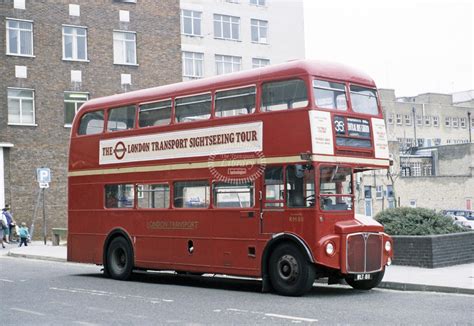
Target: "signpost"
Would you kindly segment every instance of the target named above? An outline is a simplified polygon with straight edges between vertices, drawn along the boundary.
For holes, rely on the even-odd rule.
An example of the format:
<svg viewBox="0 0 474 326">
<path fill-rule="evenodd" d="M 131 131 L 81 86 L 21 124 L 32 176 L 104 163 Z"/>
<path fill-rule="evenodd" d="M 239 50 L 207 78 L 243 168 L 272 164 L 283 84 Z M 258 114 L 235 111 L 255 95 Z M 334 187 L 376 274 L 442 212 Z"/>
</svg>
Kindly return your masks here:
<svg viewBox="0 0 474 326">
<path fill-rule="evenodd" d="M 44 243 L 46 246 L 47 238 L 46 220 L 45 201 L 45 188 L 49 188 L 49 184 L 51 181 L 51 172 L 49 168 L 45 168 L 43 167 L 41 168 L 37 168 L 37 182 L 39 183 L 39 187 L 41 190 L 42 195 L 43 217 L 43 233 Z M 36 217 L 36 207 L 33 219 L 32 233 L 33 233 L 34 227 L 34 221 Z M 38 198 L 37 207 L 39 203 L 39 195 Z"/>
</svg>

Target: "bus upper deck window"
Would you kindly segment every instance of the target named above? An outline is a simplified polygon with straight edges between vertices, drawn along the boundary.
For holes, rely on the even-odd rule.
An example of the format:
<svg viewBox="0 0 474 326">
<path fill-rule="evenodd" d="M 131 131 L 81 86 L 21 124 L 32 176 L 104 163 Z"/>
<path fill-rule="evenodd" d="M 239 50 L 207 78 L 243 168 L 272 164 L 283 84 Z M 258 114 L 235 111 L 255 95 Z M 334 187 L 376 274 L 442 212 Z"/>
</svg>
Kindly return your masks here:
<svg viewBox="0 0 474 326">
<path fill-rule="evenodd" d="M 104 114 L 103 110 L 99 110 L 101 111 L 90 112 L 83 115 L 81 119 L 78 131 L 78 135 L 86 135 L 102 133 L 104 128 Z"/>
<path fill-rule="evenodd" d="M 117 131 L 131 129 L 134 127 L 135 121 L 135 106 L 127 106 L 125 107 L 115 108 L 110 110 L 109 113 L 107 125 L 107 131 Z"/>
<path fill-rule="evenodd" d="M 240 115 L 253 113 L 255 111 L 256 93 L 256 86 L 224 91 L 220 91 L 216 92 L 215 100 L 215 104 L 216 116 L 219 117 L 235 116 Z"/>
<path fill-rule="evenodd" d="M 375 90 L 373 89 L 352 85 L 350 86 L 351 98 L 352 110 L 359 113 L 370 114 L 374 115 L 378 113 L 377 100 L 377 95 Z"/>
<path fill-rule="evenodd" d="M 141 105 L 139 111 L 139 126 L 142 127 L 155 126 L 162 125 L 166 125 L 170 124 L 171 120 L 171 111 L 172 105 L 170 100 L 163 101 Z"/>
<path fill-rule="evenodd" d="M 211 112 L 211 94 L 202 94 L 183 98 L 179 98 L 175 100 L 175 110 L 176 122 L 187 122 L 205 120 L 210 118 Z"/>
<path fill-rule="evenodd" d="M 344 110 L 348 109 L 347 108 L 347 99 L 344 84 L 320 80 L 313 80 L 313 88 L 315 100 L 316 105 L 321 108 Z"/>
<path fill-rule="evenodd" d="M 293 79 L 284 81 L 272 82 L 266 83 L 262 85 L 262 111 L 274 111 L 306 107 L 308 104 L 307 90 L 305 82 L 300 79 Z"/>
</svg>

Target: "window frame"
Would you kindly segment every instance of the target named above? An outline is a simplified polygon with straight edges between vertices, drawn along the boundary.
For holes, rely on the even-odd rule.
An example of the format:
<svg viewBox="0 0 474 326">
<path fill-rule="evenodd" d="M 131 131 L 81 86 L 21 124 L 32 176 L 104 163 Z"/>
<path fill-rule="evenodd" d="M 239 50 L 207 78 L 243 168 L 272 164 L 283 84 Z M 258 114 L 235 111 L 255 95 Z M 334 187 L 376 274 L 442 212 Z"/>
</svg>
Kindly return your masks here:
<svg viewBox="0 0 474 326">
<path fill-rule="evenodd" d="M 106 132 L 106 126 L 108 111 L 106 108 L 96 108 L 96 109 L 85 112 L 81 115 L 79 119 L 79 122 L 75 131 L 76 138 L 77 137 L 95 136 L 100 135 Z M 102 129 L 100 132 L 94 133 L 86 133 L 82 134 L 80 133 L 82 120 L 86 115 L 96 113 L 100 113 L 98 112 L 102 112 L 103 118 L 102 123 L 103 121 Z"/>
<path fill-rule="evenodd" d="M 153 100 L 151 101 L 141 102 L 136 105 L 137 109 L 136 127 L 139 129 L 157 127 L 168 126 L 174 123 L 174 99 L 170 97 L 166 97 L 168 98 Z M 170 104 L 171 111 L 170 118 L 170 122 L 167 124 L 148 126 L 140 126 L 140 118 L 141 106 L 163 102 L 165 102 L 166 101 L 170 101 L 171 105 Z"/>
<path fill-rule="evenodd" d="M 74 103 L 75 105 L 75 111 L 72 122 L 70 123 L 64 123 L 64 127 L 69 128 L 73 127 L 72 126 L 73 121 L 83 104 L 85 103 L 90 99 L 90 93 L 88 92 L 83 92 L 67 91 L 62 92 L 65 94 L 67 93 L 72 94 L 82 94 L 87 95 L 87 100 L 83 102 L 81 101 L 77 101 L 67 100 L 64 98 L 63 103 Z M 64 116 L 66 116 L 65 111 L 65 105 L 64 108 Z M 79 102 L 82 103 L 81 105 L 77 105 Z"/>
<path fill-rule="evenodd" d="M 227 55 L 219 54 L 215 54 L 215 61 L 216 75 L 225 75 L 225 74 L 237 72 L 242 70 L 242 57 L 240 56 Z M 232 71 L 228 72 L 225 72 L 225 64 L 230 62 L 225 62 L 225 58 L 230 58 L 231 60 L 230 65 L 231 63 Z M 238 64 L 234 62 L 234 59 L 238 59 L 239 61 L 238 65 L 240 69 L 236 70 L 234 69 L 235 65 L 237 65 Z M 219 73 L 219 64 L 223 65 L 222 73 Z M 218 57 L 222 57 L 222 60 L 218 60 Z"/>
<path fill-rule="evenodd" d="M 30 20 L 12 18 L 6 17 L 5 20 L 5 33 L 6 38 L 5 42 L 6 46 L 6 55 L 13 56 L 28 57 L 35 58 L 34 51 L 34 21 Z M 31 50 L 31 54 L 21 54 L 21 39 L 20 35 L 21 35 L 21 31 L 30 31 Z M 18 35 L 17 44 L 18 53 L 11 53 L 10 48 L 9 31 L 14 29 L 18 31 Z M 21 29 L 20 27 L 16 28 L 12 28 L 8 26 L 9 21 L 24 22 L 31 24 L 31 30 Z"/>
<path fill-rule="evenodd" d="M 211 187 L 211 195 L 210 199 L 211 203 L 211 207 L 214 209 L 237 210 L 246 210 L 246 209 L 250 210 L 256 208 L 256 190 L 255 181 L 251 181 L 242 183 L 229 183 L 224 181 L 214 180 L 213 179 Z M 250 195 L 250 203 L 253 205 L 246 207 L 219 207 L 217 204 L 217 193 L 215 192 L 217 184 L 226 184 L 244 187 L 246 187 L 248 182 L 251 185 L 248 187 Z"/>
<path fill-rule="evenodd" d="M 217 39 L 228 40 L 237 42 L 241 41 L 241 18 L 237 16 L 213 13 L 213 18 L 214 38 Z M 229 23 L 230 37 L 228 37 L 228 38 L 224 36 L 224 24 L 228 23 L 224 22 L 224 17 L 229 17 L 229 20 L 228 25 Z M 233 32 L 233 24 L 237 24 L 238 26 L 237 33 L 238 33 L 237 37 L 234 37 Z M 220 36 L 217 35 L 216 27 L 216 23 L 220 25 L 219 26 Z M 232 18 L 236 18 L 238 21 L 237 23 L 233 22 L 232 23 Z M 218 17 L 221 19 L 216 19 L 216 17 Z"/>
<path fill-rule="evenodd" d="M 252 69 L 260 68 L 265 67 L 270 65 L 270 59 L 264 58 L 258 58 L 252 57 Z M 263 65 L 261 65 L 262 61 L 265 62 L 267 63 Z M 258 61 L 259 63 L 257 66 L 255 63 L 255 61 Z"/>
<path fill-rule="evenodd" d="M 258 112 L 263 113 L 267 113 L 286 112 L 289 110 L 295 110 L 308 108 L 312 105 L 311 102 L 314 99 L 312 91 L 312 81 L 310 85 L 311 88 L 308 88 L 308 79 L 303 76 L 292 76 L 290 77 L 286 77 L 279 79 L 271 79 L 262 81 L 258 86 L 258 91 L 257 95 L 258 97 L 257 102 L 258 108 Z M 281 83 L 290 81 L 294 81 L 297 80 L 302 81 L 306 89 L 306 105 L 302 106 L 294 107 L 283 109 L 270 110 L 264 109 L 264 103 L 263 99 L 264 95 L 264 85 L 267 84 Z"/>
<path fill-rule="evenodd" d="M 137 53 L 137 32 L 133 31 L 115 30 L 113 30 L 113 36 L 112 40 L 113 46 L 112 45 L 113 53 L 113 65 L 118 65 L 139 66 L 138 62 Z M 134 52 L 133 50 L 135 62 L 131 63 L 126 62 L 126 48 L 127 50 L 126 44 L 127 42 L 131 42 L 131 40 L 126 40 L 125 38 L 121 39 L 116 39 L 116 35 L 118 35 L 119 34 L 123 34 L 121 35 L 129 34 L 134 35 L 134 41 L 133 39 L 134 48 L 133 46 Z M 118 62 L 116 57 L 115 54 L 116 50 L 115 45 L 116 41 L 120 41 L 121 42 L 122 50 L 122 55 L 125 60 L 125 62 Z"/>
<path fill-rule="evenodd" d="M 266 20 L 251 18 L 250 21 L 251 38 L 251 42 L 257 44 L 268 44 L 268 29 L 269 22 Z M 254 29 L 255 29 L 257 36 L 257 40 L 253 40 L 253 35 Z M 263 29 L 265 30 L 265 34 L 266 36 L 262 42 L 262 38 L 263 39 L 261 35 Z M 261 25 L 263 24 L 264 26 Z"/>
<path fill-rule="evenodd" d="M 135 129 L 137 129 L 137 125 L 138 119 L 137 114 L 139 110 L 139 107 L 134 103 L 130 104 L 126 104 L 119 106 L 114 107 L 110 107 L 105 110 L 107 113 L 105 117 L 104 118 L 104 131 L 107 133 L 115 133 L 127 131 Z M 134 108 L 134 112 L 133 119 L 134 119 L 133 124 L 131 128 L 113 130 L 109 130 L 109 125 L 111 113 L 114 110 L 130 108 L 132 107 Z"/>
<path fill-rule="evenodd" d="M 367 86 L 353 83 L 347 83 L 346 88 L 347 89 L 346 94 L 349 105 L 351 111 L 357 114 L 360 114 L 375 117 L 379 115 L 381 111 L 381 108 L 379 104 L 379 94 L 376 88 L 371 86 Z M 366 90 L 372 91 L 376 94 L 375 95 L 376 113 L 361 112 L 354 109 L 354 105 L 352 97 L 356 94 L 359 96 L 371 97 L 369 95 L 361 94 L 355 91 L 352 91 L 351 87 L 356 87 L 365 89 Z"/>
<path fill-rule="evenodd" d="M 214 98 L 214 92 L 212 91 L 206 91 L 208 92 L 197 93 L 193 93 L 174 97 L 172 103 L 172 123 L 175 124 L 183 124 L 194 123 L 198 122 L 207 121 L 213 118 L 214 110 L 213 104 Z M 176 106 L 177 100 L 190 97 L 199 96 L 201 95 L 210 95 L 210 106 L 209 117 L 205 119 L 201 120 L 191 121 L 177 121 L 177 116 L 176 112 L 177 104 Z M 190 104 L 197 103 L 201 103 L 199 102 L 191 102 Z M 203 102 L 208 102 L 206 101 L 200 101 Z"/>
<path fill-rule="evenodd" d="M 342 164 L 320 164 L 315 166 L 315 194 L 317 199 L 315 205 L 320 212 L 327 213 L 335 213 L 333 212 L 341 213 L 354 212 L 355 210 L 356 199 L 355 192 L 355 185 L 354 167 L 348 165 Z M 350 174 L 351 178 L 350 182 L 351 186 L 351 192 L 348 194 L 321 194 L 321 170 L 325 168 L 336 168 L 334 167 L 350 169 Z M 351 209 L 335 210 L 326 210 L 321 207 L 323 203 L 322 197 L 340 197 L 342 198 L 347 197 L 351 197 Z"/>
<path fill-rule="evenodd" d="M 212 195 L 213 190 L 212 189 L 212 181 L 211 183 L 209 179 L 186 179 L 182 180 L 173 180 L 172 183 L 172 193 L 170 193 L 171 208 L 176 209 L 182 210 L 185 209 L 198 210 L 202 210 L 211 209 L 213 200 Z M 192 182 L 205 182 L 207 183 L 208 193 L 209 193 L 208 198 L 209 201 L 205 207 L 184 207 L 184 197 L 183 200 L 183 206 L 178 208 L 175 204 L 175 200 L 176 190 L 175 188 L 177 183 L 181 183 Z"/>
<path fill-rule="evenodd" d="M 203 37 L 202 28 L 202 16 L 203 12 L 195 10 L 182 8 L 180 17 L 181 23 L 181 34 L 186 36 L 197 37 Z M 190 19 L 191 23 L 191 28 L 192 32 L 190 33 L 186 33 L 185 31 L 185 27 L 184 22 L 185 18 Z M 200 34 L 195 33 L 195 28 L 194 24 L 198 19 L 199 23 Z M 187 11 L 191 12 L 191 16 L 185 16 L 183 11 Z M 194 16 L 195 12 L 199 14 L 199 18 L 198 18 Z"/>
<path fill-rule="evenodd" d="M 233 118 L 241 116 L 246 116 L 254 114 L 257 112 L 258 91 L 258 87 L 259 88 L 257 84 L 249 84 L 247 85 L 229 88 L 220 89 L 216 89 L 211 93 L 213 93 L 212 102 L 212 117 L 216 119 L 218 119 Z M 253 112 L 244 114 L 228 116 L 217 116 L 217 102 L 216 104 L 217 97 L 217 93 L 248 88 L 250 88 L 251 87 L 255 87 L 255 106 Z"/>
<path fill-rule="evenodd" d="M 12 87 L 7 87 L 7 125 L 14 126 L 38 126 L 36 122 L 35 97 L 35 89 L 30 88 Z M 20 122 L 10 122 L 9 115 L 9 111 L 10 111 L 9 107 L 8 102 L 11 97 L 8 94 L 9 90 L 31 91 L 32 92 L 32 96 L 31 98 L 21 97 L 12 97 L 13 99 L 18 100 L 19 100 L 19 110 Z M 22 111 L 23 103 L 22 105 L 23 100 L 31 100 L 32 102 L 32 118 L 33 122 L 31 123 L 25 123 L 21 122 L 23 116 Z"/>
<path fill-rule="evenodd" d="M 62 24 L 62 60 L 65 61 L 91 62 L 88 58 L 88 28 L 85 26 Z M 72 54 L 73 54 L 72 58 L 67 58 L 65 55 L 65 27 L 73 28 L 73 34 L 66 34 L 71 36 L 73 41 L 72 42 Z M 85 43 L 84 41 L 85 48 L 84 50 L 85 54 L 85 59 L 77 59 L 78 54 L 78 50 L 77 41 L 78 37 L 85 37 Z M 85 36 L 81 36 L 77 35 L 77 29 L 83 29 L 85 32 Z"/>
<path fill-rule="evenodd" d="M 200 52 L 186 51 L 182 50 L 182 65 L 183 77 L 196 79 L 203 78 L 204 76 L 204 53 Z M 193 74 L 186 74 L 186 59 L 189 60 L 189 58 L 185 58 L 186 54 L 192 54 L 192 60 Z M 200 63 L 201 67 L 201 75 L 196 74 L 197 69 L 196 68 L 197 63 Z M 197 59 L 196 54 L 201 55 L 201 59 Z"/>
<path fill-rule="evenodd" d="M 137 192 L 136 191 L 136 184 L 132 183 L 104 183 L 102 188 L 104 192 L 103 200 L 103 209 L 107 211 L 110 210 L 132 210 L 136 209 L 137 198 L 136 197 Z M 118 203 L 121 201 L 117 199 L 117 207 L 111 207 L 107 206 L 107 194 L 106 187 L 109 186 L 131 186 L 132 188 L 133 199 L 131 207 L 118 207 Z"/>
</svg>

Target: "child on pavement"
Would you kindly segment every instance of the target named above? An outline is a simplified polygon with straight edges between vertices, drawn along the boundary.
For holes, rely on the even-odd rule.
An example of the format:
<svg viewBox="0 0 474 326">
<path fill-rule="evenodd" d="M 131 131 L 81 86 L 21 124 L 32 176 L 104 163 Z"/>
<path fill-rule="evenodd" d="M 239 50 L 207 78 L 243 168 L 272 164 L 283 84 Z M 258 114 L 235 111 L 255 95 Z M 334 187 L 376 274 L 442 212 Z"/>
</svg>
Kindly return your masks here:
<svg viewBox="0 0 474 326">
<path fill-rule="evenodd" d="M 21 225 L 19 232 L 20 240 L 19 248 L 23 243 L 26 247 L 27 246 L 27 242 L 29 237 L 30 237 L 28 229 L 26 226 L 26 223 L 22 222 Z"/>
</svg>

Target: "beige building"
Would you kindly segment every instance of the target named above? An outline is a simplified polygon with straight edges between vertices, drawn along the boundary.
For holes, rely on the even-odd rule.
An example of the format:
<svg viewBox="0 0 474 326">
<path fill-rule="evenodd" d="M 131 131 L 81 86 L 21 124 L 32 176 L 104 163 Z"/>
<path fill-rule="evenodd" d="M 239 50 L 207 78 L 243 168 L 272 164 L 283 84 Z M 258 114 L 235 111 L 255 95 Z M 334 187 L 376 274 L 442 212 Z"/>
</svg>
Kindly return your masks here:
<svg viewBox="0 0 474 326">
<path fill-rule="evenodd" d="M 474 109 L 473 91 L 462 92 L 454 94 L 423 94 L 413 97 L 396 98 L 394 90 L 380 89 L 379 93 L 388 131 L 390 152 L 395 164 L 388 170 L 372 171 L 359 174 L 356 178 L 356 202 L 357 212 L 369 216 L 374 216 L 380 211 L 390 207 L 400 206 L 423 207 L 439 210 L 446 209 L 473 209 L 474 187 L 474 144 L 470 141 L 474 132 Z"/>
</svg>

